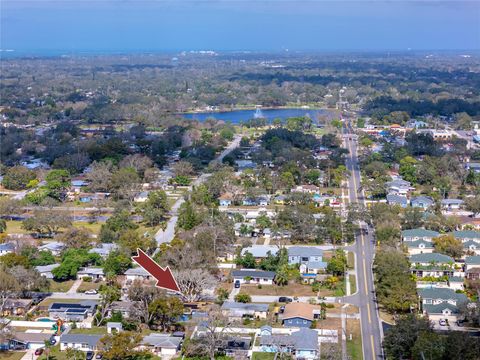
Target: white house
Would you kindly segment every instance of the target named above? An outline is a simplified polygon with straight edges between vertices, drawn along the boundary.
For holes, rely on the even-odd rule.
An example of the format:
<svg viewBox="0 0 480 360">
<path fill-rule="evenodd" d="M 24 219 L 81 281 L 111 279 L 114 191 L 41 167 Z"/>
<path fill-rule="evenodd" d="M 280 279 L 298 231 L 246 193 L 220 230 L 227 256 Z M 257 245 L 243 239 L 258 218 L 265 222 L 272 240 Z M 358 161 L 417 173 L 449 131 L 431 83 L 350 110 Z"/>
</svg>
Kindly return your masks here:
<svg viewBox="0 0 480 360">
<path fill-rule="evenodd" d="M 0 244 L 0 256 L 5 255 L 9 253 L 10 253 L 14 252 L 15 248 L 14 244 L 10 243 L 2 243 L 4 244 Z"/>
<path fill-rule="evenodd" d="M 52 255 L 58 256 L 62 252 L 65 247 L 65 244 L 61 242 L 48 242 L 43 245 L 39 246 L 38 249 L 40 251 L 49 251 L 53 254 Z"/>
<path fill-rule="evenodd" d="M 135 267 L 137 268 L 132 268 L 125 271 L 124 275 L 125 275 L 127 281 L 141 280 L 143 281 L 152 279 L 152 277 L 144 268 L 140 267 Z"/>
<path fill-rule="evenodd" d="M 76 334 L 65 334 L 60 336 L 60 350 L 64 351 L 69 348 L 76 349 L 82 351 L 96 351 L 100 340 L 104 335 L 98 335 Z"/>
<path fill-rule="evenodd" d="M 176 356 L 181 347 L 183 339 L 180 337 L 173 336 L 170 334 L 155 333 L 151 333 L 143 338 L 140 344 L 137 348 L 139 350 L 147 350 L 163 359 L 170 359 Z"/>
<path fill-rule="evenodd" d="M 247 269 L 238 270 L 232 271 L 232 276 L 235 283 L 246 284 L 257 284 L 272 285 L 275 277 L 275 272 L 271 271 L 266 271 Z"/>
<path fill-rule="evenodd" d="M 53 276 L 52 271 L 56 268 L 60 266 L 60 264 L 52 264 L 50 265 L 40 266 L 36 266 L 35 269 L 36 270 L 40 273 L 40 275 L 45 277 L 48 279 L 53 279 Z"/>
<path fill-rule="evenodd" d="M 94 280 L 105 280 L 105 275 L 102 268 L 96 267 L 84 267 L 77 272 L 77 279 L 81 279 L 85 277 L 89 277 L 93 279 Z"/>
</svg>

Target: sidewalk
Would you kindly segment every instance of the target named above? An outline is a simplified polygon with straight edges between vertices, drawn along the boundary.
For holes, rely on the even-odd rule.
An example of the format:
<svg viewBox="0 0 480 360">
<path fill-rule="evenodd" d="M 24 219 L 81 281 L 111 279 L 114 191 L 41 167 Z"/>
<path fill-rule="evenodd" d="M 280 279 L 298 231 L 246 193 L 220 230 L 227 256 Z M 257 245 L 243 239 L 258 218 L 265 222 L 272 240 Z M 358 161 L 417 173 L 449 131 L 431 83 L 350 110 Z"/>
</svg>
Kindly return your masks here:
<svg viewBox="0 0 480 360">
<path fill-rule="evenodd" d="M 82 283 L 82 279 L 77 279 L 79 280 L 75 280 L 71 287 L 67 292 L 67 294 L 73 294 L 77 293 L 77 291 L 81 284 Z"/>
</svg>

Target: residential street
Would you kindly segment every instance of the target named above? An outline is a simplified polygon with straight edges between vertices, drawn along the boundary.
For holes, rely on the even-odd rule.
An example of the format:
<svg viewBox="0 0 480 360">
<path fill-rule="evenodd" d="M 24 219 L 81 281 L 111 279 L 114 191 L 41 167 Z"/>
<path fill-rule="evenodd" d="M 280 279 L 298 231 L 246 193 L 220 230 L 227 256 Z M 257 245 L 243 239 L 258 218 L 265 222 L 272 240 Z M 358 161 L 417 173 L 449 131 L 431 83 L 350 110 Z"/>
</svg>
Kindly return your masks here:
<svg viewBox="0 0 480 360">
<path fill-rule="evenodd" d="M 357 285 L 358 289 L 357 293 L 351 296 L 343 298 L 343 301 L 356 305 L 360 308 L 363 349 L 364 359 L 383 359 L 382 342 L 382 334 L 375 294 L 372 268 L 375 246 L 371 230 L 367 235 L 362 234 L 356 237 L 356 242 L 354 248 L 356 255 Z M 362 206 L 365 206 L 363 190 L 357 191 L 361 186 L 361 178 L 359 165 L 358 161 L 356 144 L 350 134 L 353 134 L 351 125 L 347 123 L 343 129 L 345 135 L 345 142 L 349 152 L 346 163 L 347 168 L 351 174 L 348 181 L 349 199 L 349 203 L 358 203 Z"/>
</svg>

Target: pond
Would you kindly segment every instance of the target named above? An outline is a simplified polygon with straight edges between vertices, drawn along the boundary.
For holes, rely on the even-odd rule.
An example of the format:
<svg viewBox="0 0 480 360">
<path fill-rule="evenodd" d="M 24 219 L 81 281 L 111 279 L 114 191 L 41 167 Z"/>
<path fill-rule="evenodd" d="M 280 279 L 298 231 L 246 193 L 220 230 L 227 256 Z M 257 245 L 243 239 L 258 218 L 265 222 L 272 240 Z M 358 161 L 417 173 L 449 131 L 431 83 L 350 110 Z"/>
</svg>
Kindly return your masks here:
<svg viewBox="0 0 480 360">
<path fill-rule="evenodd" d="M 213 118 L 218 120 L 222 120 L 237 124 L 246 121 L 257 118 L 264 118 L 270 122 L 276 118 L 280 118 L 283 120 L 292 117 L 299 117 L 308 116 L 315 121 L 320 116 L 333 116 L 333 112 L 326 109 L 293 108 L 283 108 L 281 109 L 261 109 L 239 110 L 220 112 L 189 113 L 181 114 L 184 118 L 197 120 L 200 121 L 204 121 L 209 118 Z"/>
</svg>

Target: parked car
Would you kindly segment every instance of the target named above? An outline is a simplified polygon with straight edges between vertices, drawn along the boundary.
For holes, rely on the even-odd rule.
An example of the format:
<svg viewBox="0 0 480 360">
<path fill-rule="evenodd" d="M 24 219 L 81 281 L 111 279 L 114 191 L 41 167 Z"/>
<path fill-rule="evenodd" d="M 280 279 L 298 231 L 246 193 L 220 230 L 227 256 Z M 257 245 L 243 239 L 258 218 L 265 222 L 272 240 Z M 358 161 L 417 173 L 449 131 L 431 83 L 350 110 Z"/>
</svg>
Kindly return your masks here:
<svg viewBox="0 0 480 360">
<path fill-rule="evenodd" d="M 57 341 L 56 340 L 53 336 L 50 340 L 50 344 L 53 345 L 55 345 Z"/>
<path fill-rule="evenodd" d="M 460 327 L 462 327 L 464 324 L 465 320 L 460 320 L 460 319 L 456 321 L 456 325 Z"/>
<path fill-rule="evenodd" d="M 97 290 L 91 289 L 93 290 L 89 290 L 85 291 L 85 294 L 90 295 L 94 295 L 98 293 Z"/>
<path fill-rule="evenodd" d="M 86 354 L 86 360 L 92 360 L 94 357 L 94 352 L 92 351 L 87 351 Z"/>
<path fill-rule="evenodd" d="M 238 279 L 236 282 L 235 280 L 234 287 L 235 288 L 240 288 L 240 282 Z"/>
<path fill-rule="evenodd" d="M 280 296 L 278 301 L 281 303 L 289 303 L 293 301 L 292 298 L 287 297 L 283 297 L 283 295 L 281 298 Z"/>
<path fill-rule="evenodd" d="M 444 319 L 440 319 L 439 321 L 439 325 L 442 326 L 447 326 L 447 321 Z"/>
<path fill-rule="evenodd" d="M 40 348 L 36 349 L 34 354 L 37 356 L 39 356 L 43 354 L 44 349 L 43 348 Z"/>
<path fill-rule="evenodd" d="M 103 354 L 101 353 L 97 353 L 95 357 L 95 359 L 102 359 L 103 358 Z"/>
</svg>

